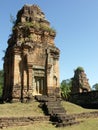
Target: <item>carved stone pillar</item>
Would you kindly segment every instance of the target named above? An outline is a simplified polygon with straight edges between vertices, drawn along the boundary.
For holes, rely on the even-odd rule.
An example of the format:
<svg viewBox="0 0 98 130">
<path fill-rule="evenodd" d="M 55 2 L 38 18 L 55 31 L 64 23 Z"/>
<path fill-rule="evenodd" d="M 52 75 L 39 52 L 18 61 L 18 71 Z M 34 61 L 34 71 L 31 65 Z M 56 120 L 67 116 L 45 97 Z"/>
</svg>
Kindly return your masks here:
<svg viewBox="0 0 98 130">
<path fill-rule="evenodd" d="M 33 75 L 33 65 L 32 61 L 33 63 L 32 55 L 28 54 L 27 57 L 27 69 L 28 67 L 27 74 L 27 88 L 28 96 L 30 96 L 31 98 L 33 91 L 33 77 L 32 79 Z"/>
<path fill-rule="evenodd" d="M 14 64 L 13 73 L 13 80 L 12 78 L 13 82 L 13 91 L 12 96 L 13 98 L 17 98 L 19 100 L 21 96 L 21 74 L 20 70 L 21 72 L 20 68 L 21 56 L 21 52 L 19 48 L 14 48 L 14 53 L 13 51 L 14 57 L 13 61 L 14 59 L 13 64 Z"/>
<path fill-rule="evenodd" d="M 27 88 L 28 96 L 30 96 L 31 98 L 32 94 L 33 90 L 32 92 L 33 88 L 32 83 L 33 83 L 32 76 L 32 71 L 33 73 L 32 67 L 33 66 L 29 64 L 28 67 L 28 84 Z"/>
</svg>

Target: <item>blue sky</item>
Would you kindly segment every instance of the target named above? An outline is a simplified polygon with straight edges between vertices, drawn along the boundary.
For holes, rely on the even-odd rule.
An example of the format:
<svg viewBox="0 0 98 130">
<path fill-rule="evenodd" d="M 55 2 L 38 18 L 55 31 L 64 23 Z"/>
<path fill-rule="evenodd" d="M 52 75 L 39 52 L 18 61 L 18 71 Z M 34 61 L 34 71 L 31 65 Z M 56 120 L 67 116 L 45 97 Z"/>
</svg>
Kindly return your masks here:
<svg viewBox="0 0 98 130">
<path fill-rule="evenodd" d="M 16 15 L 19 9 L 21 9 L 24 4 L 37 4 L 45 14 L 46 18 L 51 24 L 51 26 L 55 28 L 57 32 L 56 39 L 55 37 L 55 42 L 56 46 L 60 49 L 60 82 L 64 79 L 68 79 L 74 76 L 74 71 L 78 66 L 82 66 L 84 69 L 88 79 L 91 86 L 98 82 L 98 0 L 63 0 L 59 1 L 55 0 L 9 0 L 7 3 L 7 0 L 2 0 L 0 6 L 0 57 L 0 69 L 4 68 L 3 67 L 3 63 L 2 58 L 4 54 L 3 50 L 6 50 L 7 46 L 7 42 L 8 38 L 11 33 L 12 24 L 10 21 L 10 15 L 16 17 Z"/>
</svg>

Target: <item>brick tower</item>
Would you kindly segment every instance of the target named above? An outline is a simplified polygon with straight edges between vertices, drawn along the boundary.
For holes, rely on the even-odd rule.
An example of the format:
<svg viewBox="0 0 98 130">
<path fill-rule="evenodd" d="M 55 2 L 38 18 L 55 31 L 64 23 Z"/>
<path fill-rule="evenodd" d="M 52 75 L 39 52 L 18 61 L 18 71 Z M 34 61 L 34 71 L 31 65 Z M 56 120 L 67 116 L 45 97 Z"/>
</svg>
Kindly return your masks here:
<svg viewBox="0 0 98 130">
<path fill-rule="evenodd" d="M 18 11 L 16 20 L 12 30 L 13 30 L 12 34 L 8 41 L 8 45 L 4 59 L 4 83 L 3 96 L 3 100 L 7 101 L 14 100 L 22 100 L 25 98 L 29 98 L 35 95 L 44 95 L 53 93 L 54 94 L 59 94 L 59 56 L 60 52 L 58 48 L 55 46 L 54 39 L 56 35 L 56 33 L 54 29 L 50 27 L 50 23 L 45 19 L 45 15 L 37 5 L 24 5 L 22 9 Z"/>
</svg>

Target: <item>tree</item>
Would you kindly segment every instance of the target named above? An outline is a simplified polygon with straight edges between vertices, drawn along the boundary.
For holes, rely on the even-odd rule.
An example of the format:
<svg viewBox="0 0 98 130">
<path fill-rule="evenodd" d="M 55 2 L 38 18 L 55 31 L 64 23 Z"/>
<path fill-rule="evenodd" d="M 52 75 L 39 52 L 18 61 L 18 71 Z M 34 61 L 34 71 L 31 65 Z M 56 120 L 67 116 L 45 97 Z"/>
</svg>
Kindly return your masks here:
<svg viewBox="0 0 98 130">
<path fill-rule="evenodd" d="M 98 83 L 95 84 L 91 87 L 94 88 L 96 90 L 98 90 Z"/>
<path fill-rule="evenodd" d="M 68 80 L 63 80 L 61 83 L 60 87 L 61 89 L 61 94 L 64 99 L 67 99 L 69 95 L 69 94 L 71 91 L 72 84 L 72 80 L 70 79 L 66 79 Z"/>
<path fill-rule="evenodd" d="M 2 94 L 2 92 L 4 80 L 4 71 L 2 70 L 0 70 L 0 97 Z"/>
</svg>

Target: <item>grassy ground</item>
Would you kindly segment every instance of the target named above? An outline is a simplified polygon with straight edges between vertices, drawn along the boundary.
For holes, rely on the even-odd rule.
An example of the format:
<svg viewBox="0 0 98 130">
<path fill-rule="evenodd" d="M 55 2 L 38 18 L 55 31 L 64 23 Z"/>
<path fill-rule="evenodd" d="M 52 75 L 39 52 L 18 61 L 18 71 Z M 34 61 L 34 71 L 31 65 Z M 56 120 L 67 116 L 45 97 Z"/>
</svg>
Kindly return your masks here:
<svg viewBox="0 0 98 130">
<path fill-rule="evenodd" d="M 0 117 L 4 117 L 21 116 L 35 116 L 44 115 L 41 109 L 39 108 L 38 107 L 39 103 L 34 101 L 31 103 L 16 103 L 8 104 L 10 103 L 4 104 L 0 104 Z M 5 128 L 2 130 L 96 130 L 98 129 L 97 126 L 98 128 L 98 123 L 97 119 L 92 118 L 90 119 L 84 119 L 84 122 L 80 123 L 79 125 L 75 125 L 62 128 L 57 128 L 50 123 L 46 122 L 39 122 L 38 124 L 38 122 L 33 124 L 33 125 L 24 126 L 14 127 Z M 90 109 L 85 109 L 81 107 L 74 104 L 72 104 L 68 102 L 62 102 L 63 107 L 66 109 L 68 114 L 80 113 L 84 112 L 95 111 Z"/>
<path fill-rule="evenodd" d="M 67 114 L 76 114 L 86 112 L 90 112 L 95 110 L 93 109 L 86 109 L 82 107 L 69 102 L 62 101 L 62 104 L 65 109 L 66 111 L 67 109 Z M 97 110 L 96 108 L 95 111 Z"/>
<path fill-rule="evenodd" d="M 0 117 L 13 117 L 18 116 L 16 117 L 23 116 L 40 116 L 44 115 L 42 110 L 39 108 L 38 107 L 39 103 L 34 101 L 30 102 L 32 103 L 12 103 L 0 104 Z"/>
</svg>

